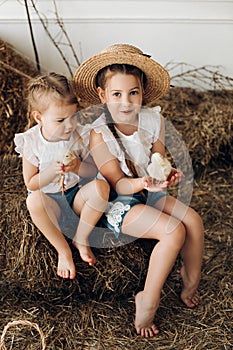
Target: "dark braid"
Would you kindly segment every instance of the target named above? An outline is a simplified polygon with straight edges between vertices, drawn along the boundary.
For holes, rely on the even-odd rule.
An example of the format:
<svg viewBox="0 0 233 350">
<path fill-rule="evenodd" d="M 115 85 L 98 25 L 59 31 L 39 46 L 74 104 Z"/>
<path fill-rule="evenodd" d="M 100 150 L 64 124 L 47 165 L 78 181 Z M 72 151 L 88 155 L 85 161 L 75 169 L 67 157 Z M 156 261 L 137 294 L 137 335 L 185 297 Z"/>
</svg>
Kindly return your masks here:
<svg viewBox="0 0 233 350">
<path fill-rule="evenodd" d="M 106 105 L 105 106 L 104 110 L 105 114 L 107 123 L 107 125 L 114 136 L 120 147 L 123 151 L 125 155 L 125 158 L 126 164 L 128 168 L 133 175 L 133 176 L 137 178 L 139 177 L 135 166 L 133 162 L 130 158 L 123 144 L 121 139 L 117 133 L 114 122 L 110 113 Z"/>
<path fill-rule="evenodd" d="M 114 64 L 105 67 L 99 71 L 96 77 L 96 82 L 95 80 L 96 87 L 100 86 L 103 90 L 105 88 L 106 82 L 108 78 L 118 72 L 125 74 L 132 75 L 138 77 L 141 83 L 143 90 L 145 86 L 147 81 L 145 74 L 138 68 L 132 65 L 124 64 Z M 107 124 L 110 130 L 114 136 L 125 155 L 126 164 L 129 170 L 130 170 L 134 177 L 139 177 L 135 165 L 129 156 L 122 142 L 120 137 L 118 135 L 115 127 L 114 122 L 108 109 L 105 105 L 105 112 Z"/>
</svg>

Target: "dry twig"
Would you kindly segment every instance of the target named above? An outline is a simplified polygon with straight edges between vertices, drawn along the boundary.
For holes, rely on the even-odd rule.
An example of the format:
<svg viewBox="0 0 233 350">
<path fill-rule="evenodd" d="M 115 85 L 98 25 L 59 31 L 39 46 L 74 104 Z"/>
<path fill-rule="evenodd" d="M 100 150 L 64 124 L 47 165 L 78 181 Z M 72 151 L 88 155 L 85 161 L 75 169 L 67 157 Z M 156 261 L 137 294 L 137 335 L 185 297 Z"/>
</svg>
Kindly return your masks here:
<svg viewBox="0 0 233 350">
<path fill-rule="evenodd" d="M 47 20 L 43 18 L 38 9 L 34 0 L 31 0 L 32 5 L 44 29 L 46 33 L 58 51 L 64 62 L 72 78 L 73 72 L 70 64 L 63 51 L 60 46 L 63 44 L 64 46 L 64 43 L 59 42 L 61 41 L 56 41 L 56 38 L 54 38 L 49 30 Z M 79 61 L 72 44 L 66 31 L 62 20 L 59 16 L 56 5 L 56 1 L 54 0 L 53 1 L 53 2 L 55 9 L 55 14 L 57 22 L 60 28 L 62 33 L 65 37 L 67 43 L 66 45 L 70 48 L 77 65 L 80 65 Z"/>
</svg>

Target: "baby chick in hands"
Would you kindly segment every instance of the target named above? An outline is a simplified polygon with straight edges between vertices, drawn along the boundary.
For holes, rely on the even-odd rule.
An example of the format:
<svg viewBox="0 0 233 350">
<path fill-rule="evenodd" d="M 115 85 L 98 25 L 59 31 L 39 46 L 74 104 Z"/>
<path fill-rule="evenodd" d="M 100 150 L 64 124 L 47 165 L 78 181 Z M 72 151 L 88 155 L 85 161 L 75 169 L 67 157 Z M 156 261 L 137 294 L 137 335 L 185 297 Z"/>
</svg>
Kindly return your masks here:
<svg viewBox="0 0 233 350">
<path fill-rule="evenodd" d="M 170 161 L 166 158 L 161 155 L 161 154 L 157 152 L 152 154 L 151 161 L 147 169 L 149 175 L 153 178 L 157 180 L 162 182 L 167 180 L 169 175 L 170 175 L 172 168 Z"/>
<path fill-rule="evenodd" d="M 148 166 L 147 170 L 150 177 L 146 179 L 145 183 L 145 187 L 148 191 L 155 192 L 163 190 L 168 186 L 175 185 L 180 181 L 178 180 L 184 177 L 183 173 L 178 171 L 174 168 L 172 166 L 169 160 L 165 157 L 160 154 L 160 153 L 157 152 L 153 154 L 152 153 L 151 162 Z"/>
<path fill-rule="evenodd" d="M 61 184 L 60 188 L 61 187 L 62 195 L 66 189 L 65 182 L 65 167 L 71 163 L 76 157 L 69 149 L 68 151 L 62 154 L 58 154 L 58 162 L 62 163 L 61 168 L 62 171 L 59 176 L 56 182 Z"/>
</svg>

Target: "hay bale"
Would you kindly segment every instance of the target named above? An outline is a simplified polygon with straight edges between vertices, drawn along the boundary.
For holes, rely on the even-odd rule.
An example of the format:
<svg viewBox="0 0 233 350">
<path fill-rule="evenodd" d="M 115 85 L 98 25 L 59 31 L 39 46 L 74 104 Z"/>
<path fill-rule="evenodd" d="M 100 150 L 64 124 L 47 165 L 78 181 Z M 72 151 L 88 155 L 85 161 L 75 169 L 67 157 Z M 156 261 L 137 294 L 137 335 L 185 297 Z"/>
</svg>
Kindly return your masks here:
<svg viewBox="0 0 233 350">
<path fill-rule="evenodd" d="M 1 124 L 0 147 L 0 154 L 13 153 L 14 145 L 12 141 L 15 133 L 18 132 L 22 132 L 27 124 L 25 99 L 24 90 L 28 81 L 29 77 L 35 76 L 38 73 L 32 64 L 24 57 L 15 51 L 13 47 L 1 39 L 0 40 L 0 110 Z"/>
<path fill-rule="evenodd" d="M 60 289 L 62 284 L 60 278 L 56 276 L 57 255 L 54 249 L 43 236 L 34 226 L 27 211 L 25 201 L 27 195 L 21 172 L 21 160 L 16 156 L 9 155 L 1 158 L 1 185 L 0 196 L 2 203 L 2 214 L 0 218 L 1 231 L 0 240 L 0 264 L 1 271 L 8 281 L 21 283 L 28 291 L 56 288 Z M 92 293 L 104 296 L 116 291 L 120 294 L 124 294 L 126 290 L 130 293 L 141 284 L 145 276 L 148 259 L 155 242 L 147 244 L 140 240 L 124 245 L 115 242 L 115 246 L 108 245 L 109 248 L 94 249 L 98 261 L 95 267 L 91 268 L 81 260 L 77 251 L 72 247 L 77 268 L 77 280 L 69 282 L 64 282 L 64 286 L 71 285 L 81 293 L 86 294 Z M 192 204 L 204 219 L 205 226 L 213 228 L 222 222 L 223 208 L 226 204 L 228 210 L 224 213 L 226 217 L 224 223 L 230 231 L 231 219 L 227 213 L 232 211 L 231 190 L 233 175 L 232 168 L 222 168 L 215 171 L 208 170 L 207 174 L 195 185 Z M 224 239 L 232 246 L 231 234 L 224 237 L 224 232 L 218 230 L 212 238 L 210 233 L 210 240 L 218 239 L 221 243 Z"/>
<path fill-rule="evenodd" d="M 190 154 L 193 164 L 195 173 L 197 173 L 213 161 L 224 159 L 228 164 L 232 162 L 233 158 L 233 111 L 232 107 L 233 103 L 233 90 L 205 91 L 199 91 L 189 88 L 175 88 L 170 90 L 169 94 L 160 101 L 162 108 L 163 115 L 172 123 L 177 130 L 184 141 Z M 174 143 L 174 153 L 180 151 Z"/>
</svg>

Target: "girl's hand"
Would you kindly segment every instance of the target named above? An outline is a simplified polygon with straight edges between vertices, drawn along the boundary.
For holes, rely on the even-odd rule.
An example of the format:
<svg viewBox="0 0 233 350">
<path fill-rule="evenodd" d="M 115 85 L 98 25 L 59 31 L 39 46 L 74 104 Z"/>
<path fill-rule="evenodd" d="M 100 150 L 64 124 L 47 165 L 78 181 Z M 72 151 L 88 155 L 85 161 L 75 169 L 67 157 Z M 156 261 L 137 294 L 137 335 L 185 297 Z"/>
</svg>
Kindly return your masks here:
<svg viewBox="0 0 233 350">
<path fill-rule="evenodd" d="M 174 186 L 178 185 L 179 181 L 184 178 L 184 174 L 176 169 L 174 168 L 172 168 L 171 172 L 168 177 L 167 180 L 168 186 Z"/>
<path fill-rule="evenodd" d="M 159 192 L 164 190 L 168 186 L 168 182 L 166 181 L 162 182 L 155 179 L 151 177 L 147 176 L 142 179 L 143 181 L 144 189 L 148 190 L 150 192 Z"/>
<path fill-rule="evenodd" d="M 74 159 L 69 162 L 69 163 L 65 165 L 63 163 L 63 172 L 67 173 L 69 172 L 73 172 L 77 174 L 78 172 L 79 166 L 80 168 L 81 160 L 79 158 L 75 157 Z"/>
<path fill-rule="evenodd" d="M 64 172 L 64 164 L 61 162 L 57 161 L 55 162 L 50 166 L 53 166 L 55 170 L 56 175 L 59 175 L 64 174 L 65 170 Z"/>
</svg>

